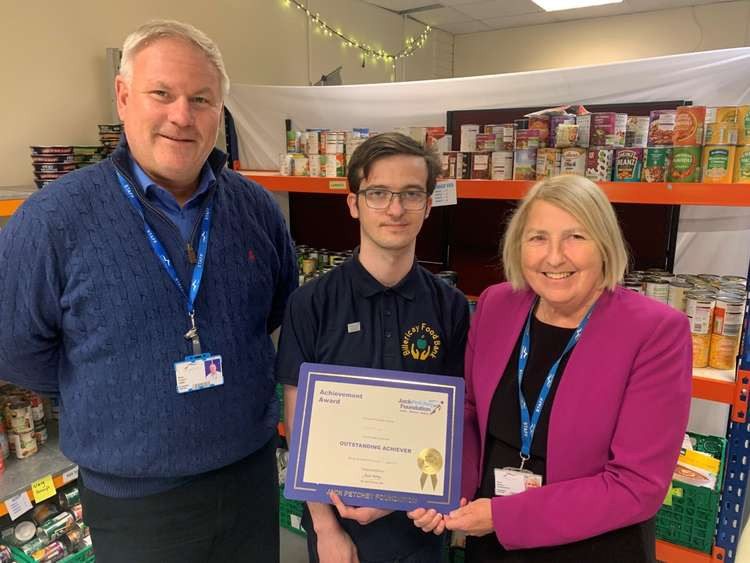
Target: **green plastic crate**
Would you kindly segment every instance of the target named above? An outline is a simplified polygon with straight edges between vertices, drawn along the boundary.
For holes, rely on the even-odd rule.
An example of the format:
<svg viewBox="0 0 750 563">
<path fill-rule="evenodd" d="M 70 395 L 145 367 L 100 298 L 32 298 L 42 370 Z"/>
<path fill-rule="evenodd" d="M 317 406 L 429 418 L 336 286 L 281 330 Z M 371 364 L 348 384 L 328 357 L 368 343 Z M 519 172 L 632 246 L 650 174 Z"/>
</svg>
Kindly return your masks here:
<svg viewBox="0 0 750 563">
<path fill-rule="evenodd" d="M 283 483 L 279 488 L 279 517 L 280 525 L 285 528 L 302 536 L 307 536 L 301 525 L 301 521 L 303 510 L 303 502 L 286 499 L 283 494 L 284 488 Z"/>
<path fill-rule="evenodd" d="M 57 562 L 59 563 L 95 563 L 95 558 L 92 545 L 85 548 L 74 554 L 69 555 Z M 19 563 L 35 563 L 34 559 L 26 554 L 15 546 L 9 546 L 15 560 Z"/>
<path fill-rule="evenodd" d="M 656 523 L 656 536 L 661 539 L 707 553 L 711 553 L 717 523 L 720 495 L 724 474 L 727 439 L 719 437 L 688 433 L 696 442 L 695 450 L 710 454 L 721 462 L 714 490 L 672 480 L 672 506 L 663 505 L 657 514 Z"/>
</svg>

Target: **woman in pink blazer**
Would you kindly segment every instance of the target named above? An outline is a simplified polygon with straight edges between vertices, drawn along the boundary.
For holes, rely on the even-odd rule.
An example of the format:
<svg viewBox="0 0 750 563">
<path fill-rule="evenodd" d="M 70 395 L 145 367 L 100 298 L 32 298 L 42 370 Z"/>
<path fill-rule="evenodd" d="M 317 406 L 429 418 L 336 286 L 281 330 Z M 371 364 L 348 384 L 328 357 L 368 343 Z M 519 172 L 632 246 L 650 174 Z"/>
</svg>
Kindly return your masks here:
<svg viewBox="0 0 750 563">
<path fill-rule="evenodd" d="M 608 199 L 595 184 L 579 176 L 559 176 L 534 185 L 511 219 L 503 245 L 503 262 L 508 282 L 490 287 L 481 295 L 471 327 L 467 348 L 462 493 L 469 502 L 445 516 L 421 510 L 410 513 L 416 525 L 438 534 L 447 529 L 467 532 L 467 562 L 517 561 L 628 562 L 655 561 L 654 517 L 666 495 L 687 422 L 691 387 L 691 340 L 687 316 L 675 309 L 617 285 L 624 273 L 628 259 L 616 217 Z"/>
</svg>

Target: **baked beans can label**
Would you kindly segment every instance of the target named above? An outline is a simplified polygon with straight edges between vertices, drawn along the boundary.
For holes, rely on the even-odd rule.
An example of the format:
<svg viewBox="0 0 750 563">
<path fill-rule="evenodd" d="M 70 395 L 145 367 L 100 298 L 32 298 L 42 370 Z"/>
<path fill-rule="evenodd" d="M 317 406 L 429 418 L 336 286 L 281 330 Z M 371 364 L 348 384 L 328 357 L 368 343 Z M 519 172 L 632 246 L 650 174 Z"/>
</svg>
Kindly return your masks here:
<svg viewBox="0 0 750 563">
<path fill-rule="evenodd" d="M 513 176 L 514 180 L 536 180 L 536 149 L 523 149 L 514 151 Z"/>
<path fill-rule="evenodd" d="M 700 146 L 692 146 L 688 147 L 673 147 L 672 162 L 669 171 L 668 180 L 674 182 L 699 182 L 701 179 L 701 163 L 702 151 Z"/>
<path fill-rule="evenodd" d="M 731 183 L 733 174 L 733 170 L 735 159 L 735 146 L 704 146 L 702 163 L 703 171 L 703 182 L 708 183 Z"/>
<path fill-rule="evenodd" d="M 643 182 L 662 182 L 666 181 L 672 158 L 672 147 L 648 147 L 644 153 L 644 161 L 642 175 Z"/>
<path fill-rule="evenodd" d="M 610 181 L 612 177 L 614 149 L 606 147 L 590 147 L 587 152 L 585 177 L 593 181 Z"/>
<path fill-rule="evenodd" d="M 560 172 L 560 150 L 553 148 L 546 148 L 537 150 L 536 173 L 536 179 L 539 180 L 558 175 Z"/>
<path fill-rule="evenodd" d="M 648 146 L 672 146 L 673 142 L 673 135 L 676 119 L 676 110 L 655 110 L 650 112 L 650 121 L 648 139 Z"/>
<path fill-rule="evenodd" d="M 631 148 L 625 148 L 617 149 L 615 153 L 614 176 L 614 181 L 633 182 L 638 182 L 641 180 L 644 149 L 635 147 Z"/>
<path fill-rule="evenodd" d="M 673 144 L 676 146 L 692 146 L 702 144 L 704 136 L 704 127 L 706 112 L 706 107 L 702 106 L 681 106 L 676 109 L 675 123 L 673 133 Z"/>
<path fill-rule="evenodd" d="M 491 158 L 491 165 L 492 169 L 491 174 L 491 179 L 496 180 L 509 180 L 513 178 L 513 151 L 497 151 L 492 153 Z"/>
<path fill-rule="evenodd" d="M 561 154 L 560 174 L 574 174 L 583 176 L 585 174 L 586 164 L 586 157 L 587 149 L 580 147 L 572 147 L 568 148 L 562 149 Z"/>
<path fill-rule="evenodd" d="M 750 183 L 750 146 L 740 146 L 736 148 L 736 152 L 733 178 L 733 182 L 738 183 Z"/>
</svg>

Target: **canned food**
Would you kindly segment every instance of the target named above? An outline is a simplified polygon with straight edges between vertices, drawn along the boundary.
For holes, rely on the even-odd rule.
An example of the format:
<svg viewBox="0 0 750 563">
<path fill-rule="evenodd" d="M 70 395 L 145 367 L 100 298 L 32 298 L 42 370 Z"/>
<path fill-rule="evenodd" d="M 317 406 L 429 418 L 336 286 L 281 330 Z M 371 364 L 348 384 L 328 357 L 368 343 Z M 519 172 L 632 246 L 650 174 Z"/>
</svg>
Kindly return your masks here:
<svg viewBox="0 0 750 563">
<path fill-rule="evenodd" d="M 536 180 L 536 149 L 522 149 L 514 151 L 513 178 L 515 180 Z"/>
<path fill-rule="evenodd" d="M 55 516 L 59 513 L 58 507 L 52 502 L 45 502 L 35 506 L 32 513 L 32 517 L 37 525 Z"/>
<path fill-rule="evenodd" d="M 576 121 L 575 115 L 569 114 L 562 115 L 550 116 L 550 128 L 549 147 L 558 147 L 561 146 L 557 144 L 558 128 L 561 125 L 573 125 Z M 575 144 L 575 138 L 573 142 L 564 146 L 571 146 Z"/>
<path fill-rule="evenodd" d="M 738 144 L 743 145 L 750 145 L 750 105 L 746 105 L 744 106 L 739 106 L 738 111 L 737 126 L 738 124 Z"/>
<path fill-rule="evenodd" d="M 641 294 L 644 294 L 642 282 L 638 281 L 631 281 L 625 280 L 623 286 L 626 288 Z"/>
<path fill-rule="evenodd" d="M 11 449 L 14 453 L 17 459 L 25 459 L 38 452 L 38 446 L 34 432 L 17 433 L 13 432 L 9 434 L 9 441 Z"/>
<path fill-rule="evenodd" d="M 693 146 L 702 144 L 704 137 L 704 127 L 706 112 L 706 107 L 702 106 L 681 106 L 676 109 L 675 123 L 673 133 L 673 144 L 676 146 Z"/>
<path fill-rule="evenodd" d="M 667 180 L 667 176 L 671 165 L 672 157 L 672 147 L 648 147 L 645 152 L 642 177 L 643 181 L 651 183 L 654 182 L 663 182 Z"/>
<path fill-rule="evenodd" d="M 14 398 L 7 402 L 5 406 L 5 417 L 9 424 L 9 430 L 18 433 L 23 433 L 33 431 L 33 421 L 31 411 L 31 406 L 28 400 Z"/>
<path fill-rule="evenodd" d="M 669 291 L 668 304 L 677 309 L 684 312 L 686 309 L 686 294 L 694 287 L 690 283 L 680 280 L 676 280 L 669 283 Z"/>
<path fill-rule="evenodd" d="M 61 541 L 55 541 L 30 555 L 36 563 L 51 563 L 60 559 L 61 559 L 67 555 L 67 551 L 64 545 Z"/>
<path fill-rule="evenodd" d="M 711 122 L 706 124 L 704 143 L 706 145 L 733 145 L 737 144 L 738 136 L 738 127 L 736 123 L 732 122 Z"/>
<path fill-rule="evenodd" d="M 587 149 L 580 147 L 572 147 L 563 149 L 562 148 L 561 155 L 560 174 L 568 174 L 585 175 L 586 165 L 586 159 Z"/>
<path fill-rule="evenodd" d="M 476 152 L 471 154 L 471 179 L 489 179 L 491 174 L 490 161 L 491 152 Z"/>
<path fill-rule="evenodd" d="M 30 556 L 34 553 L 42 549 L 49 543 L 38 537 L 37 537 L 32 539 L 28 542 L 24 544 L 19 547 L 25 554 Z"/>
<path fill-rule="evenodd" d="M 535 129 L 516 130 L 515 142 L 514 146 L 516 150 L 527 149 L 537 149 L 543 147 L 544 143 L 542 140 L 542 131 Z"/>
<path fill-rule="evenodd" d="M 596 112 L 591 115 L 590 145 L 597 146 L 623 147 L 625 144 L 625 138 L 627 123 L 627 114 L 611 112 Z"/>
<path fill-rule="evenodd" d="M 5 428 L 4 424 L 0 420 L 0 458 L 4 460 L 8 458 L 10 454 L 10 450 L 8 438 Z"/>
<path fill-rule="evenodd" d="M 556 127 L 555 144 L 555 148 L 567 148 L 576 146 L 578 142 L 579 129 L 577 123 L 562 123 Z"/>
<path fill-rule="evenodd" d="M 686 311 L 690 324 L 693 352 L 692 357 L 694 369 L 708 366 L 711 330 L 715 300 L 709 296 L 695 292 L 690 292 L 686 294 Z"/>
<path fill-rule="evenodd" d="M 714 286 L 718 287 L 721 282 L 721 276 L 714 274 L 702 273 L 697 275 L 698 278 Z"/>
<path fill-rule="evenodd" d="M 627 120 L 625 138 L 625 147 L 636 147 L 643 148 L 647 146 L 648 142 L 648 136 L 650 120 L 648 116 L 628 116 Z"/>
<path fill-rule="evenodd" d="M 706 146 L 703 150 L 703 183 L 731 183 L 733 175 L 733 169 L 735 158 L 735 146 Z"/>
<path fill-rule="evenodd" d="M 701 146 L 682 146 L 673 148 L 671 165 L 669 169 L 669 181 L 676 182 L 699 182 L 701 178 Z"/>
<path fill-rule="evenodd" d="M 711 107 L 707 109 L 706 116 L 706 122 L 709 123 L 722 122 L 737 123 L 739 108 L 736 106 L 726 106 L 722 107 Z"/>
<path fill-rule="evenodd" d="M 82 504 L 78 503 L 71 506 L 70 509 L 71 515 L 72 513 L 74 517 L 77 522 L 81 522 L 83 519 L 83 513 Z"/>
<path fill-rule="evenodd" d="M 578 115 L 576 119 L 577 133 L 577 137 L 576 142 L 578 147 L 587 148 L 589 147 L 591 138 L 592 118 L 592 113 Z"/>
<path fill-rule="evenodd" d="M 11 563 L 15 561 L 11 552 L 9 548 L 4 545 L 0 545 L 0 563 Z"/>
<path fill-rule="evenodd" d="M 675 126 L 676 116 L 676 110 L 655 110 L 650 112 L 650 120 L 648 140 L 648 146 L 671 146 L 673 143 L 673 134 Z"/>
<path fill-rule="evenodd" d="M 83 538 L 83 534 L 80 526 L 76 525 L 75 527 L 70 530 L 60 537 L 60 541 L 64 544 L 69 553 L 73 553 L 79 550 L 79 547 Z"/>
<path fill-rule="evenodd" d="M 492 168 L 491 175 L 491 179 L 496 180 L 509 180 L 513 178 L 513 151 L 497 151 L 492 153 L 491 158 L 491 164 Z"/>
<path fill-rule="evenodd" d="M 304 275 L 308 275 L 313 273 L 316 270 L 318 261 L 316 258 L 305 258 L 303 260 L 302 271 Z"/>
<path fill-rule="evenodd" d="M 720 283 L 733 283 L 740 284 L 743 286 L 747 286 L 747 279 L 743 277 L 739 276 L 729 275 L 724 275 L 720 277 Z"/>
<path fill-rule="evenodd" d="M 529 116 L 528 130 L 535 130 L 540 132 L 539 135 L 540 148 L 546 147 L 549 138 L 550 128 L 550 117 L 547 115 L 537 115 L 533 116 Z"/>
<path fill-rule="evenodd" d="M 491 152 L 495 150 L 496 144 L 496 135 L 493 133 L 482 133 L 476 135 L 476 150 L 479 152 Z"/>
<path fill-rule="evenodd" d="M 536 171 L 536 179 L 540 180 L 558 175 L 560 172 L 560 150 L 555 148 L 546 148 L 537 150 Z"/>
<path fill-rule="evenodd" d="M 659 278 L 653 277 L 645 278 L 645 295 L 662 302 L 666 304 L 669 300 L 669 283 Z"/>
<path fill-rule="evenodd" d="M 641 180 L 643 157 L 643 148 L 623 148 L 617 149 L 615 153 L 614 172 L 614 181 L 637 182 Z"/>
<path fill-rule="evenodd" d="M 712 326 L 711 345 L 709 356 L 709 366 L 716 369 L 731 369 L 735 367 L 736 359 L 739 349 L 740 337 L 744 312 L 744 301 L 727 296 L 720 296 L 716 299 Z"/>
<path fill-rule="evenodd" d="M 14 531 L 14 538 L 16 545 L 20 545 L 29 541 L 36 536 L 36 526 L 33 522 L 27 521 L 22 521 L 15 526 Z"/>
<path fill-rule="evenodd" d="M 733 182 L 738 183 L 750 183 L 750 146 L 741 146 L 736 148 L 736 152 L 733 176 Z"/>
<path fill-rule="evenodd" d="M 610 181 L 612 177 L 613 160 L 614 154 L 614 149 L 606 147 L 590 147 L 587 152 L 585 177 L 593 181 Z"/>
<path fill-rule="evenodd" d="M 76 504 L 80 503 L 80 498 L 79 491 L 77 487 L 73 487 L 65 491 L 61 491 L 58 495 L 58 502 L 60 506 L 63 510 L 67 509 Z"/>
<path fill-rule="evenodd" d="M 53 541 L 75 526 L 76 521 L 74 515 L 69 512 L 63 512 L 59 514 L 39 525 L 37 529 L 37 537 L 47 541 Z"/>
</svg>

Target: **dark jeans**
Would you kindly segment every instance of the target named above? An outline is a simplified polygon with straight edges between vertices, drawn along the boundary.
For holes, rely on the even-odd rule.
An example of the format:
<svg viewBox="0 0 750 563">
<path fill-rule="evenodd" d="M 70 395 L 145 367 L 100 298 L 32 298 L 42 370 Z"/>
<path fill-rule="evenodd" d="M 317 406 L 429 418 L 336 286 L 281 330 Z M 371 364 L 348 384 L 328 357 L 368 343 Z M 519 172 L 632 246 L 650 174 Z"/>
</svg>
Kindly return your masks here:
<svg viewBox="0 0 750 563">
<path fill-rule="evenodd" d="M 278 477 L 275 458 L 276 437 L 262 448 L 234 464 L 199 476 L 190 482 L 175 489 L 141 498 L 127 499 L 110 498 L 89 490 L 79 479 L 79 488 L 86 521 L 90 526 L 97 563 L 223 563 L 246 562 L 279 563 Z"/>
<path fill-rule="evenodd" d="M 407 556 L 403 557 L 387 562 L 376 562 L 379 563 L 440 563 L 444 561 L 446 552 L 444 542 L 434 546 L 429 546 Z M 309 563 L 319 563 L 319 559 L 317 553 L 317 536 L 310 525 L 311 530 L 307 532 L 307 543 L 309 559 Z M 360 563 L 376 563 L 364 559 L 360 558 Z"/>
</svg>

